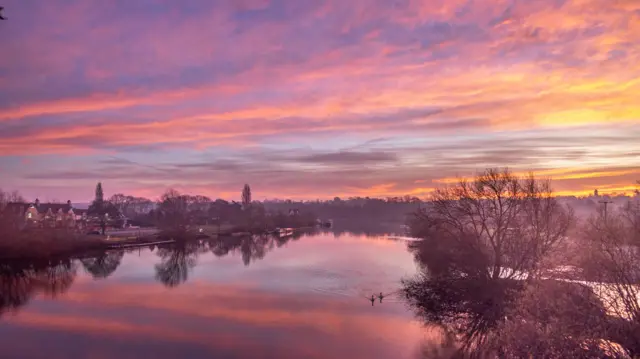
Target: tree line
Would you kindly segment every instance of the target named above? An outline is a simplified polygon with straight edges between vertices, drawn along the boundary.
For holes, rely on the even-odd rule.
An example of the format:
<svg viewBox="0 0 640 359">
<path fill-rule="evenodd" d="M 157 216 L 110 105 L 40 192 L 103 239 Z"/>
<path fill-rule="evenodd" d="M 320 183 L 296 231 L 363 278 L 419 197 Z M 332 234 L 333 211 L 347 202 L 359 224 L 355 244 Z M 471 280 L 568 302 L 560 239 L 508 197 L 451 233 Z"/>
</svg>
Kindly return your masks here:
<svg viewBox="0 0 640 359">
<path fill-rule="evenodd" d="M 231 201 L 220 199 L 213 200 L 207 196 L 185 194 L 173 189 L 166 190 L 156 202 L 145 198 L 125 195 L 120 193 L 114 194 L 108 199 L 104 199 L 102 184 L 98 183 L 96 187 L 96 195 L 89 208 L 88 213 L 100 219 L 103 229 L 109 218 L 126 217 L 128 222 L 133 225 L 144 226 L 155 226 L 171 235 L 179 235 L 188 231 L 189 227 L 198 226 L 217 225 L 219 229 L 223 225 L 231 226 L 233 230 L 254 233 L 263 233 L 279 227 L 302 227 L 316 225 L 316 215 L 309 211 L 298 211 L 294 215 L 283 209 L 268 211 L 260 201 L 252 201 L 250 185 L 244 184 L 241 195 L 241 202 Z"/>
</svg>

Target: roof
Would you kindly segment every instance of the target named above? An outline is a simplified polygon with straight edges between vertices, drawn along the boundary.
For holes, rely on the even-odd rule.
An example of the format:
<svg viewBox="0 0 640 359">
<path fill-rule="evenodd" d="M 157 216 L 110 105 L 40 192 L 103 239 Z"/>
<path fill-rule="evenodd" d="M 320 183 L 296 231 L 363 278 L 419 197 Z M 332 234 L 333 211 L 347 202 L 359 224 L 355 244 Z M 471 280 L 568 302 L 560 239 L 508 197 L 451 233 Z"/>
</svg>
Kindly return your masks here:
<svg viewBox="0 0 640 359">
<path fill-rule="evenodd" d="M 30 207 L 33 206 L 36 208 L 39 213 L 45 213 L 50 209 L 54 213 L 61 209 L 62 209 L 63 212 L 67 212 L 74 207 L 72 206 L 67 203 L 39 203 L 36 207 L 35 203 L 25 204 L 27 203 L 22 203 L 20 204 L 24 206 L 25 210 Z"/>
<path fill-rule="evenodd" d="M 64 212 L 68 212 L 69 210 L 73 209 L 73 206 L 66 203 L 40 203 L 37 207 L 38 212 L 41 213 L 45 213 L 50 209 L 53 213 L 58 212 L 60 209 Z"/>
</svg>

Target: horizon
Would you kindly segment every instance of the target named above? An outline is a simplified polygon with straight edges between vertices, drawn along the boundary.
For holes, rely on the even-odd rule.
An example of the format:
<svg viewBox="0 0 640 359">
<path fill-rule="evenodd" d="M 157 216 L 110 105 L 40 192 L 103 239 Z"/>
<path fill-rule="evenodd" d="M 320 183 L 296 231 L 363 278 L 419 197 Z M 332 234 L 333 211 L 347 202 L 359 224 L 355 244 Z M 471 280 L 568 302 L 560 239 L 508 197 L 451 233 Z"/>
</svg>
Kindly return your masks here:
<svg viewBox="0 0 640 359">
<path fill-rule="evenodd" d="M 324 198 L 303 199 L 285 198 L 278 198 L 254 197 L 253 201 L 264 202 L 292 201 L 293 202 L 313 202 L 317 201 L 326 202 L 330 202 L 337 197 L 344 201 L 367 199 L 368 200 L 386 200 L 392 198 L 403 198 L 407 195 L 400 195 L 396 196 L 379 197 L 363 196 L 351 196 L 347 197 L 335 196 L 331 196 Z M 629 193 L 625 192 L 617 192 L 605 193 L 598 191 L 597 197 L 594 192 L 586 193 L 578 195 L 553 192 L 553 197 L 561 199 L 575 198 L 581 200 L 601 197 L 616 198 L 640 198 L 640 185 L 638 185 L 635 190 Z M 38 200 L 42 203 L 65 203 L 70 200 L 73 205 L 89 206 L 93 200 L 93 196 L 87 199 L 79 200 L 52 198 L 43 198 L 37 197 L 29 198 L 22 196 L 25 200 L 25 203 L 32 203 Z M 240 194 L 235 198 L 208 197 L 212 201 L 220 199 L 230 202 L 241 202 Z M 155 203 L 159 202 L 162 192 L 156 196 L 148 197 L 142 197 Z M 430 202 L 429 195 L 421 197 L 411 196 L 412 198 L 416 198 L 423 202 Z M 131 195 L 126 193 L 113 193 L 105 192 L 104 199 L 109 200 L 112 195 L 117 194 Z M 178 192 L 182 195 L 188 195 L 192 196 L 201 195 L 200 193 L 186 192 Z M 1 187 L 0 190 L 6 190 Z"/>
<path fill-rule="evenodd" d="M 222 199 L 239 198 L 242 184 L 250 183 L 257 197 L 308 200 L 356 196 L 378 198 L 409 195 L 421 198 L 458 176 L 466 177 L 490 167 L 507 167 L 518 173 L 530 171 L 552 179 L 557 195 L 586 195 L 595 191 L 633 195 L 640 171 L 640 4 L 628 1 L 580 0 L 522 2 L 502 0 L 341 1 L 248 0 L 127 2 L 5 0 L 0 30 L 4 41 L 0 67 L 0 188 L 20 191 L 25 198 L 56 199 L 75 202 L 90 200 L 96 183 L 102 181 L 108 194 L 119 193 L 155 199 L 168 188 Z"/>
</svg>

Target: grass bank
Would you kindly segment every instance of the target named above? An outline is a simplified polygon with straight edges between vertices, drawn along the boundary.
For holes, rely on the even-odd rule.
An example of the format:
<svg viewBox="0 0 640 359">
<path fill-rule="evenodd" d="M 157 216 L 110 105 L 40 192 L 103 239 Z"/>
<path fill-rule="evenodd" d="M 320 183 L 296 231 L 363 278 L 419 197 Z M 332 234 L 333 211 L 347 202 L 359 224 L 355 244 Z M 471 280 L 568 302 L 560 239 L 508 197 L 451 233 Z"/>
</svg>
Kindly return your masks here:
<svg viewBox="0 0 640 359">
<path fill-rule="evenodd" d="M 85 235 L 69 231 L 52 229 L 42 230 L 32 230 L 0 235 L 0 260 L 39 260 L 80 255 L 85 252 L 97 250 L 106 250 L 130 246 L 147 245 L 169 240 L 183 241 L 232 236 L 241 236 L 254 234 L 270 234 L 279 235 L 278 231 L 269 231 L 265 230 L 249 232 L 246 228 L 235 226 L 195 226 L 186 231 L 164 231 L 144 236 L 134 236 L 110 237 L 98 235 Z M 292 229 L 296 232 L 309 230 L 314 227 L 304 227 Z"/>
<path fill-rule="evenodd" d="M 62 232 L 58 231 L 53 231 L 48 233 L 40 232 L 26 232 L 0 238 L 0 260 L 29 259 L 39 260 L 62 256 L 71 255 L 79 252 L 103 248 L 106 242 L 103 238 L 95 236 L 88 236 Z"/>
</svg>

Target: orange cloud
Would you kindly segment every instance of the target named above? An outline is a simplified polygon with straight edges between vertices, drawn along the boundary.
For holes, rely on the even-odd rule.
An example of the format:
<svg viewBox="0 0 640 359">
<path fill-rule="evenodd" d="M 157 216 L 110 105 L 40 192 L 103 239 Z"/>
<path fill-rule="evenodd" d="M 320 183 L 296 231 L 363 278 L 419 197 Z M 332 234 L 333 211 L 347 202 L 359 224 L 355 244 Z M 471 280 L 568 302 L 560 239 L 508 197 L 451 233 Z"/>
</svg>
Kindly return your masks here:
<svg viewBox="0 0 640 359">
<path fill-rule="evenodd" d="M 338 146 L 337 137 L 367 139 L 392 136 L 398 145 L 407 138 L 433 140 L 463 147 L 466 138 L 476 136 L 501 137 L 550 129 L 569 133 L 588 126 L 594 134 L 624 125 L 630 129 L 640 121 L 640 15 L 637 1 L 580 0 L 515 2 L 506 0 L 410 0 L 393 3 L 356 0 L 348 3 L 332 0 L 303 3 L 254 0 L 236 3 L 195 2 L 189 10 L 179 4 L 160 6 L 153 13 L 131 15 L 112 5 L 95 2 L 35 6 L 32 10 L 17 4 L 14 10 L 28 12 L 34 23 L 10 23 L 7 54 L 0 59 L 0 118 L 0 156 L 43 155 L 95 155 L 156 146 L 174 154 L 180 151 L 234 150 L 274 143 L 292 148 L 308 146 Z M 592 147 L 587 139 L 570 147 L 544 149 L 557 155 L 555 159 L 541 159 L 528 167 L 549 168 L 563 191 L 591 185 L 596 178 L 613 186 L 634 173 L 620 173 L 606 165 L 588 175 L 571 173 L 561 168 L 599 167 L 587 152 L 582 159 L 562 158 L 563 153 Z M 363 177 L 360 184 L 347 183 L 335 192 L 340 195 L 425 195 L 433 188 L 409 185 L 392 175 L 373 181 Z M 441 183 L 464 166 L 445 167 L 428 169 L 439 174 Z M 23 183 L 24 169 L 10 171 L 10 183 Z M 429 165 L 401 162 L 402 169 L 417 169 Z M 187 178 L 176 182 L 203 187 L 202 182 Z M 636 167 L 640 163 L 628 155 L 623 165 Z M 107 11 L 119 15 L 108 21 L 101 15 Z M 614 161 L 621 157 L 599 148 Z M 171 18 L 174 26 L 166 27 L 167 18 Z M 429 108 L 433 113 L 414 113 Z M 398 183 L 397 187 L 384 187 L 389 183 Z"/>
</svg>

